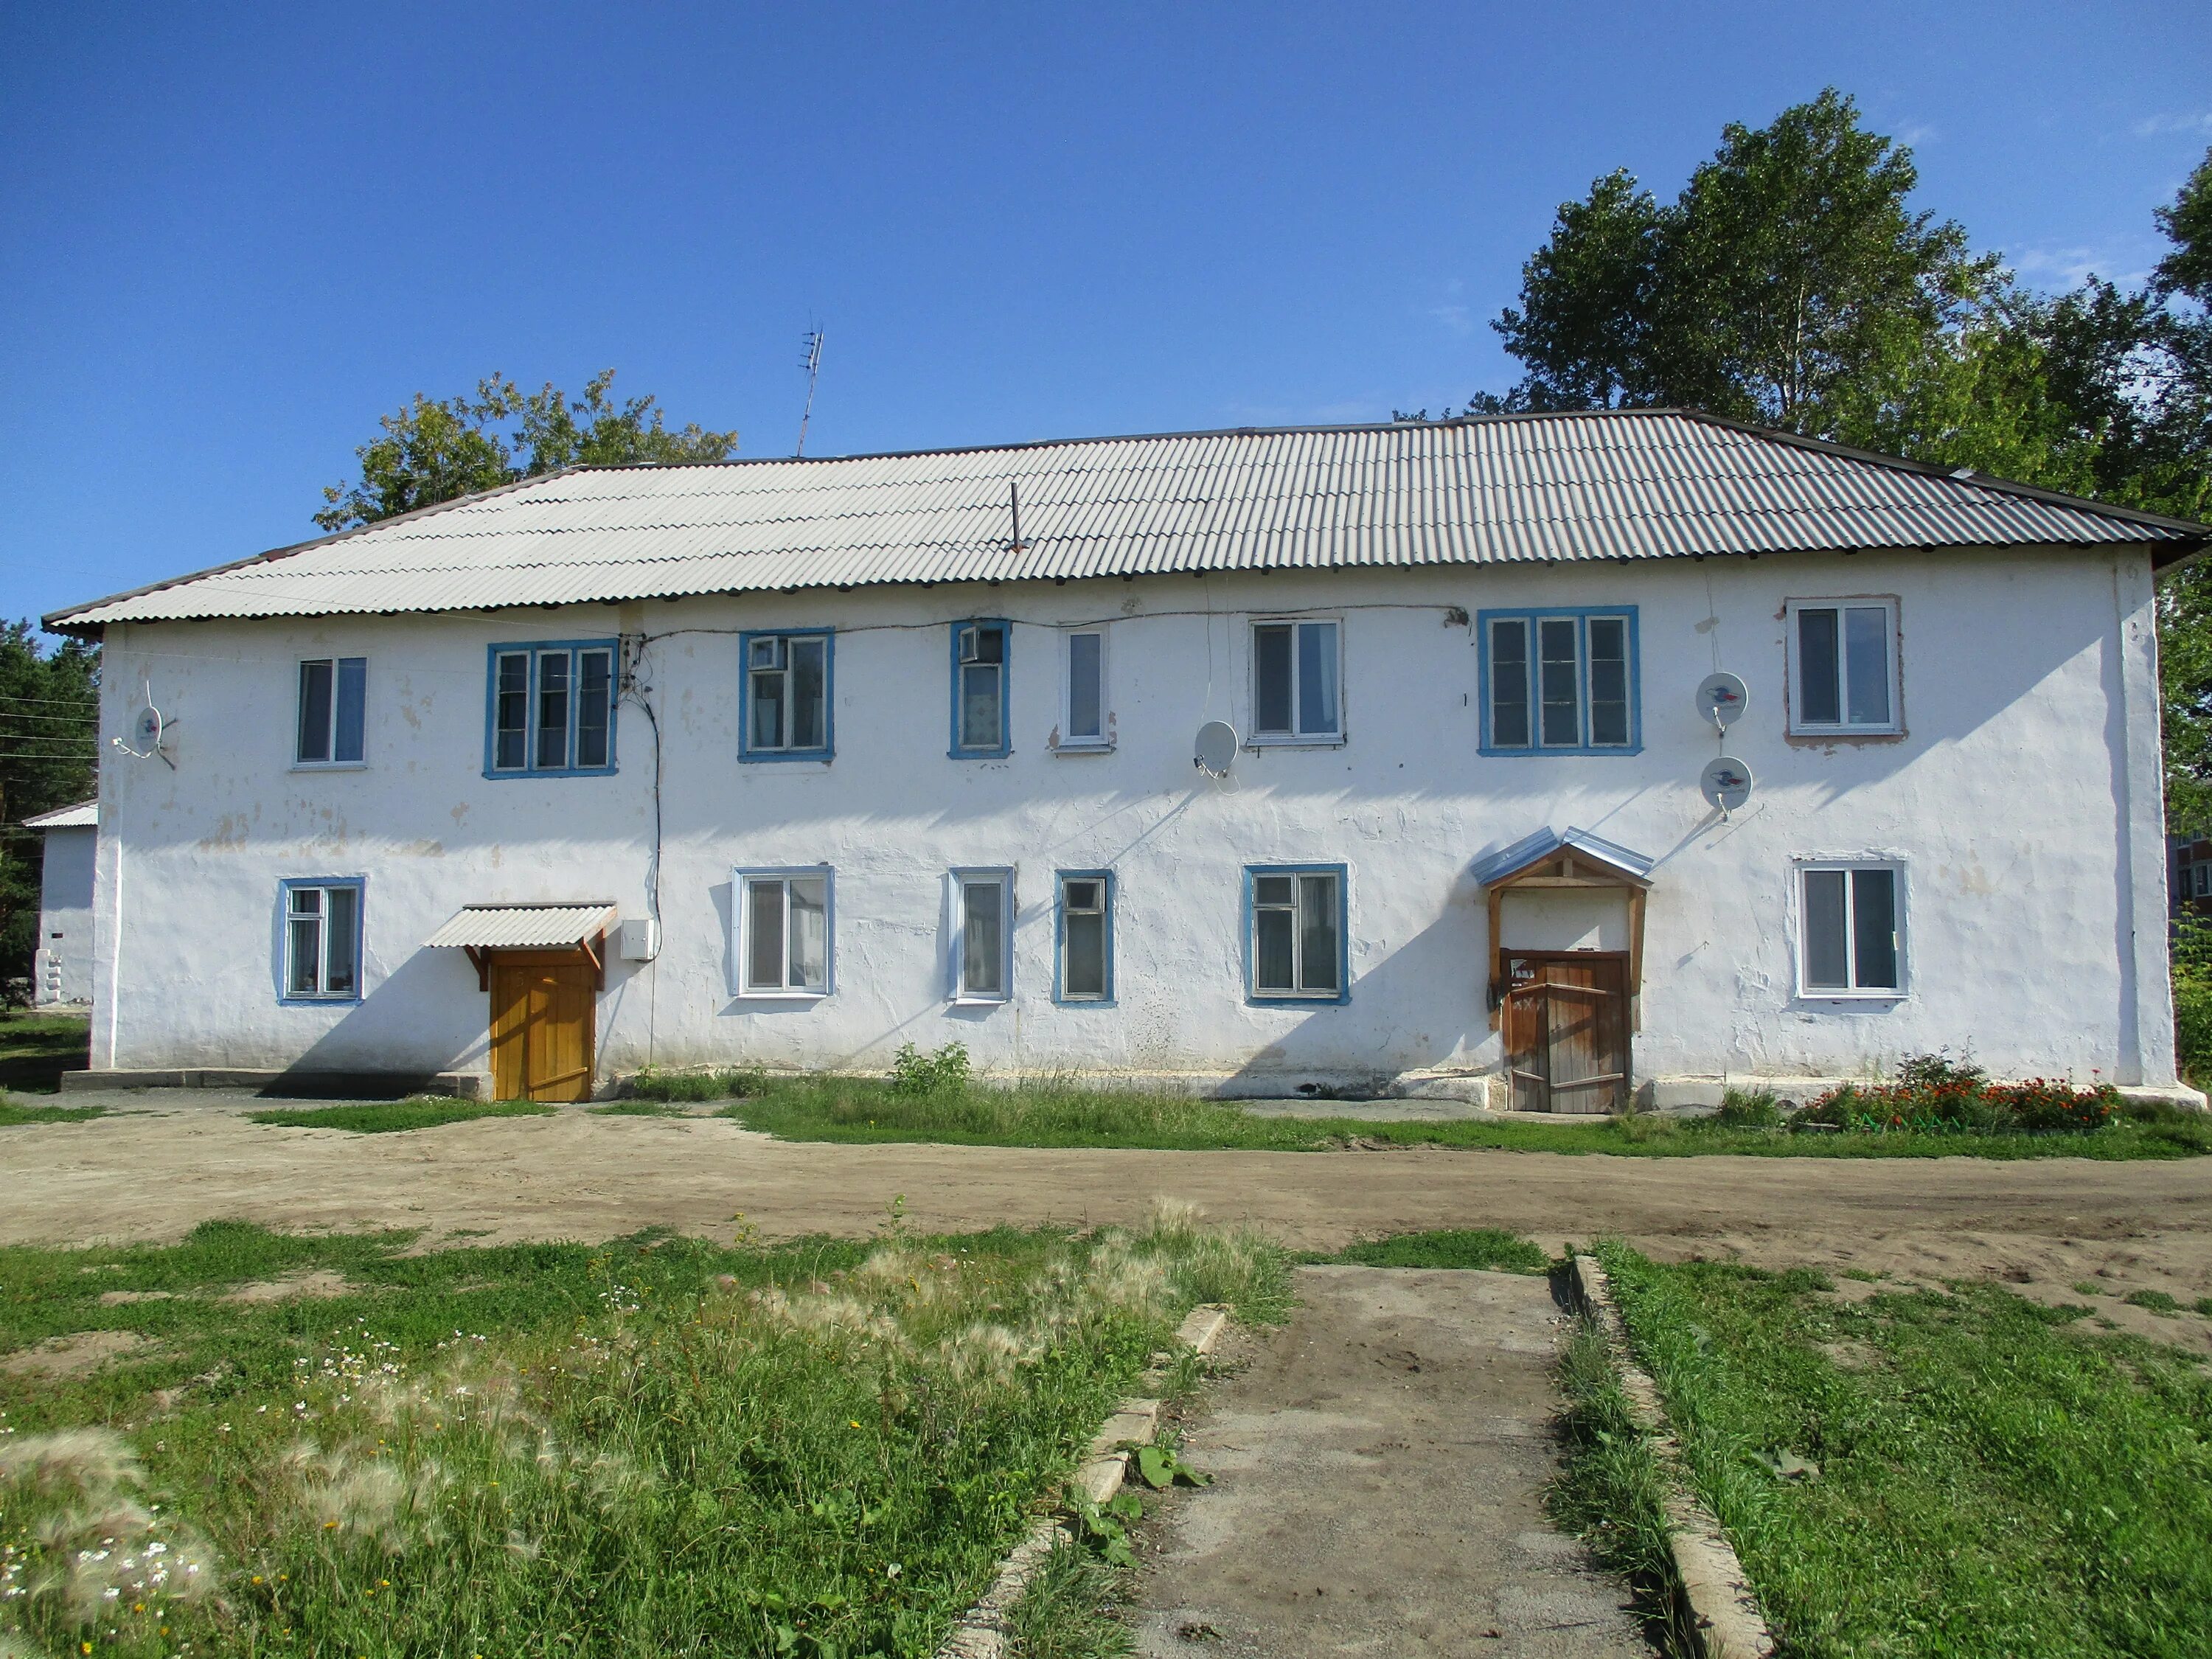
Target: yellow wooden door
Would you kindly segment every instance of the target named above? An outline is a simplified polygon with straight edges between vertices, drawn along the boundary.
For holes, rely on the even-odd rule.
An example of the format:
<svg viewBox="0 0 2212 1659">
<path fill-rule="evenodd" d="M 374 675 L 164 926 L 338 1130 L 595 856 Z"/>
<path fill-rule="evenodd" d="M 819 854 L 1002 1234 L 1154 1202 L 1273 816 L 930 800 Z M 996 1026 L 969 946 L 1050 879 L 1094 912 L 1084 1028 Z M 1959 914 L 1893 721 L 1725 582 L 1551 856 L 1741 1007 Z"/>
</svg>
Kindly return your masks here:
<svg viewBox="0 0 2212 1659">
<path fill-rule="evenodd" d="M 589 1098 L 593 1078 L 596 973 L 588 961 L 578 957 L 516 953 L 495 957 L 492 967 L 490 1047 L 496 1097 L 567 1103 Z"/>
</svg>

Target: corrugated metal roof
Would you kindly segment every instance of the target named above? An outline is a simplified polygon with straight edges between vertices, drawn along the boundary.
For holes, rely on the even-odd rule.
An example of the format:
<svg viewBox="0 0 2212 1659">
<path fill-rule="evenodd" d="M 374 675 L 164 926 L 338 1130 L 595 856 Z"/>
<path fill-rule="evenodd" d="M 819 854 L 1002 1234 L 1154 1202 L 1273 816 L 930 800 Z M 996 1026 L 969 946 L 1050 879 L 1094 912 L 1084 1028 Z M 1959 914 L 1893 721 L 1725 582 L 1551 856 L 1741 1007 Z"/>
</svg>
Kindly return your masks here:
<svg viewBox="0 0 2212 1659">
<path fill-rule="evenodd" d="M 99 822 L 99 803 L 94 799 L 59 808 L 23 821 L 23 828 L 38 830 L 96 828 Z"/>
<path fill-rule="evenodd" d="M 617 908 L 611 901 L 596 901 L 527 904 L 467 905 L 424 941 L 425 947 L 517 948 L 554 948 L 574 945 L 610 928 L 617 917 Z"/>
<path fill-rule="evenodd" d="M 111 621 L 434 611 L 907 581 L 1013 580 L 1172 572 L 1490 563 L 1891 547 L 2151 544 L 2176 558 L 2203 544 L 2205 528 L 1673 410 L 1468 418 L 1447 422 L 1196 433 L 848 458 L 572 470 L 59 613 L 46 625 L 88 629 Z M 1022 542 L 1012 541 L 1009 495 L 1019 487 Z"/>
<path fill-rule="evenodd" d="M 1468 872 L 1479 886 L 1488 887 L 1565 849 L 1576 850 L 1645 884 L 1656 860 L 1571 825 L 1561 832 L 1545 828 L 1474 862 Z"/>
</svg>

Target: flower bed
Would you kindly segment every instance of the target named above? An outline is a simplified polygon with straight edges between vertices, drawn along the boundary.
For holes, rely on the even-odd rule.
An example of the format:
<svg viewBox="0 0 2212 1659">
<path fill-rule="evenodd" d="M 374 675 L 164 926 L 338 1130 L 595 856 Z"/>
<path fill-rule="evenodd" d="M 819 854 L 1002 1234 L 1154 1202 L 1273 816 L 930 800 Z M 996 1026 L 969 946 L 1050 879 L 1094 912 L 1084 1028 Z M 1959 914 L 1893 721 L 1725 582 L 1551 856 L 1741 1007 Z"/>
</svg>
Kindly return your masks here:
<svg viewBox="0 0 2212 1659">
<path fill-rule="evenodd" d="M 2106 1128 L 2121 1115 L 2124 1103 L 2112 1085 L 2100 1082 L 2087 1088 L 2057 1079 L 2033 1079 L 2014 1083 L 1993 1083 L 1979 1066 L 1939 1054 L 1917 1056 L 1900 1063 L 1894 1081 L 1882 1084 L 1845 1084 L 1815 1098 L 1790 1119 L 1790 1127 L 1838 1129 L 1854 1133 L 2092 1133 Z"/>
</svg>

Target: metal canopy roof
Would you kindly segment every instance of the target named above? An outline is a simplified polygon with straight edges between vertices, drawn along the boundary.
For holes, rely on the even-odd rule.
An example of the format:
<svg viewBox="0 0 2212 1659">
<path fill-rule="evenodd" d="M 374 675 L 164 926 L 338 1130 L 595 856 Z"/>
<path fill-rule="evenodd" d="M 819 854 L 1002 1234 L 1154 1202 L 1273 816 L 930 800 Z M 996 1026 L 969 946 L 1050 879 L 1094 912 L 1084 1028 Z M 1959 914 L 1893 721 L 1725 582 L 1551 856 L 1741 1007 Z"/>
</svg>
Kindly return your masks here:
<svg viewBox="0 0 2212 1659">
<path fill-rule="evenodd" d="M 24 820 L 21 827 L 36 830 L 96 828 L 99 822 L 99 804 L 96 799 L 62 807 Z"/>
<path fill-rule="evenodd" d="M 1470 877 L 1480 885 L 1487 888 L 1566 849 L 1613 869 L 1632 882 L 1646 885 L 1656 860 L 1571 825 L 1560 832 L 1546 828 L 1476 861 L 1469 869 Z"/>
<path fill-rule="evenodd" d="M 1887 548 L 2152 544 L 2161 564 L 2197 550 L 2212 533 L 2204 527 L 1675 410 L 1614 410 L 1354 427 L 1231 430 L 871 456 L 569 470 L 48 616 L 46 627 L 91 632 L 107 622 L 461 610 L 863 584 L 1058 579 L 1171 572 L 1486 564 Z M 1014 541 L 1012 495 L 1018 489 L 1021 540 Z"/>
<path fill-rule="evenodd" d="M 454 947 L 471 950 L 552 948 L 576 945 L 605 931 L 616 921 L 617 906 L 610 900 L 536 903 L 470 905 L 464 908 L 424 941 L 425 947 Z"/>
</svg>

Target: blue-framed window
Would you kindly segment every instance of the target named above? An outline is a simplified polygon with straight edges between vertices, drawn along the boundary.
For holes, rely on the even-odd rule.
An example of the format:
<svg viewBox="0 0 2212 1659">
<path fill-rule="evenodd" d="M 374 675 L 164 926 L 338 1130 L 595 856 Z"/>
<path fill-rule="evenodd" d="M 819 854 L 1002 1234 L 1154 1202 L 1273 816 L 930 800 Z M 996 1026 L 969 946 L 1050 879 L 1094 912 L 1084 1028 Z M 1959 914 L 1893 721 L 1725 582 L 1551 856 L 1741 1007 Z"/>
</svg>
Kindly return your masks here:
<svg viewBox="0 0 2212 1659">
<path fill-rule="evenodd" d="M 834 872 L 829 866 L 793 868 L 738 869 L 734 873 L 739 900 L 733 951 L 738 995 L 755 998 L 820 998 L 834 991 L 835 946 Z"/>
<path fill-rule="evenodd" d="M 1253 705 L 1250 739 L 1254 744 L 1334 744 L 1344 741 L 1341 687 L 1341 628 L 1335 619 L 1255 622 L 1252 626 Z"/>
<path fill-rule="evenodd" d="M 607 775 L 616 771 L 615 717 L 617 641 L 605 639 L 495 645 L 489 648 L 485 769 L 487 777 Z"/>
<path fill-rule="evenodd" d="M 739 636 L 744 669 L 744 716 L 740 759 L 750 762 L 798 760 L 827 761 L 832 758 L 832 680 L 834 640 L 830 629 L 784 632 L 746 632 Z"/>
<path fill-rule="evenodd" d="M 975 619 L 954 624 L 951 632 L 951 758 L 997 758 L 1011 753 L 1009 691 L 1012 624 L 1002 619 Z"/>
<path fill-rule="evenodd" d="M 1108 1006 L 1114 1002 L 1114 875 L 1109 870 L 1073 870 L 1056 872 L 1056 946 L 1054 1000 L 1057 1003 Z"/>
<path fill-rule="evenodd" d="M 357 877 L 289 878 L 279 883 L 281 944 L 280 1000 L 284 1002 L 350 1002 L 361 1000 L 364 878 Z"/>
<path fill-rule="evenodd" d="M 1343 1004 L 1350 998 L 1346 898 L 1347 867 L 1341 864 L 1247 866 L 1244 874 L 1245 963 L 1248 1000 L 1258 1003 Z"/>
<path fill-rule="evenodd" d="M 1481 611 L 1478 618 L 1482 700 L 1480 752 L 1486 755 L 1577 754 L 1632 754 L 1641 749 L 1637 609 L 1626 606 Z"/>
<path fill-rule="evenodd" d="M 366 657 L 306 659 L 300 662 L 295 763 L 302 767 L 356 767 L 364 763 Z"/>
<path fill-rule="evenodd" d="M 1011 1000 L 1015 908 L 1014 872 L 1011 868 L 960 868 L 951 872 L 953 907 L 951 976 L 953 1000 L 965 1003 L 1000 1003 Z"/>
</svg>

